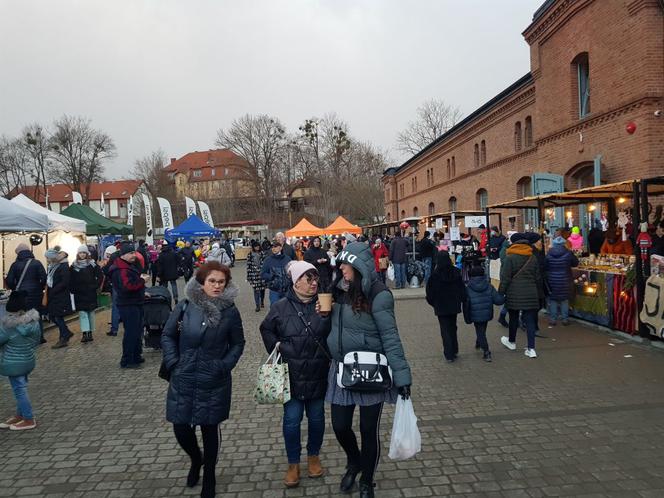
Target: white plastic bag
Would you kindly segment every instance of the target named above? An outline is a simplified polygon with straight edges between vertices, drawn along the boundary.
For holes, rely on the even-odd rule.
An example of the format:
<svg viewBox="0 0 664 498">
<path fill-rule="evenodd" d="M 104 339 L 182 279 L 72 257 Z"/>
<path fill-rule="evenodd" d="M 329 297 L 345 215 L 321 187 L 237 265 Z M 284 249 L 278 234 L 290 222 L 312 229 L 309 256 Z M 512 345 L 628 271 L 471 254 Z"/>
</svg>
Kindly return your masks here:
<svg viewBox="0 0 664 498">
<path fill-rule="evenodd" d="M 395 272 L 393 264 L 390 262 L 389 266 L 386 273 L 386 276 L 388 280 L 393 281 L 395 280 Z"/>
<path fill-rule="evenodd" d="M 389 458 L 393 460 L 403 460 L 411 458 L 421 451 L 421 436 L 417 424 L 417 418 L 414 412 L 412 401 L 410 398 L 405 401 L 400 395 L 397 401 L 391 437 L 389 453 Z"/>
</svg>

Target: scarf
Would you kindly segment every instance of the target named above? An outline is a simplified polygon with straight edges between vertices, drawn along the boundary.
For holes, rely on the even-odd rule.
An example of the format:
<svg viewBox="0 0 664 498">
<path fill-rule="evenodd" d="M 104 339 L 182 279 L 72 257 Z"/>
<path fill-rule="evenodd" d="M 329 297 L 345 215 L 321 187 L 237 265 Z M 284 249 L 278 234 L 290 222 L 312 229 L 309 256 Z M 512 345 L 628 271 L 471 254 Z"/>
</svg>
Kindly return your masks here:
<svg viewBox="0 0 664 498">
<path fill-rule="evenodd" d="M 54 279 L 54 275 L 56 271 L 63 263 L 61 262 L 55 262 L 53 263 L 48 265 L 47 276 L 47 285 L 50 289 L 51 288 L 53 287 Z"/>
<path fill-rule="evenodd" d="M 76 267 L 78 269 L 83 269 L 89 266 L 95 266 L 95 262 L 91 259 L 87 258 L 89 259 L 82 260 L 76 259 L 72 266 Z"/>
</svg>

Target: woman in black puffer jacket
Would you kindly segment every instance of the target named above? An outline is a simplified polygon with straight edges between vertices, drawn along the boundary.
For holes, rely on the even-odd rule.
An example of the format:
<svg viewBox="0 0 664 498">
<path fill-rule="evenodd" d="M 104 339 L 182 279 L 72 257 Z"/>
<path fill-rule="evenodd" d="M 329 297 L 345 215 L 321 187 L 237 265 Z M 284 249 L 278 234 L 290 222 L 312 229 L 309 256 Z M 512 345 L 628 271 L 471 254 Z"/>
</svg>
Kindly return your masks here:
<svg viewBox="0 0 664 498">
<path fill-rule="evenodd" d="M 201 266 L 185 288 L 186 299 L 175 308 L 165 326 L 162 336 L 163 364 L 171 374 L 167 396 L 166 419 L 173 424 L 176 437 L 179 444 L 191 458 L 191 466 L 186 485 L 193 488 L 199 481 L 201 465 L 204 471 L 201 498 L 215 497 L 216 476 L 215 472 L 220 440 L 219 424 L 229 418 L 232 389 L 231 372 L 242 354 L 245 342 L 241 317 L 234 303 L 239 290 L 231 281 L 230 269 L 216 261 Z M 201 427 L 204 451 L 200 451 L 195 432 L 196 425 Z"/>
<path fill-rule="evenodd" d="M 330 331 L 330 316 L 323 317 L 316 313 L 317 292 L 320 278 L 317 270 L 312 264 L 302 261 L 288 263 L 287 271 L 293 281 L 293 287 L 288 290 L 286 296 L 275 303 L 259 328 L 268 353 L 277 347 L 289 369 L 291 400 L 284 405 L 283 431 L 289 466 L 283 483 L 289 488 L 299 485 L 301 444 L 300 437 L 300 427 L 305 408 L 308 420 L 308 476 L 314 478 L 322 476 L 324 472 L 321 465 L 319 455 L 323 440 L 325 426 L 324 405 L 330 361 L 330 355 L 326 347 L 326 341 Z"/>
<path fill-rule="evenodd" d="M 45 269 L 41 262 L 35 259 L 32 252 L 27 244 L 19 243 L 15 250 L 17 257 L 16 261 L 12 264 L 6 278 L 6 283 L 9 289 L 14 290 L 26 291 L 26 303 L 27 309 L 34 309 L 41 313 L 43 294 L 47 277 Z M 41 343 L 46 342 L 43 337 L 43 323 L 40 318 L 39 322 L 40 330 L 40 339 Z M 20 289 L 16 289 L 26 264 L 29 265 L 21 282 Z"/>
</svg>

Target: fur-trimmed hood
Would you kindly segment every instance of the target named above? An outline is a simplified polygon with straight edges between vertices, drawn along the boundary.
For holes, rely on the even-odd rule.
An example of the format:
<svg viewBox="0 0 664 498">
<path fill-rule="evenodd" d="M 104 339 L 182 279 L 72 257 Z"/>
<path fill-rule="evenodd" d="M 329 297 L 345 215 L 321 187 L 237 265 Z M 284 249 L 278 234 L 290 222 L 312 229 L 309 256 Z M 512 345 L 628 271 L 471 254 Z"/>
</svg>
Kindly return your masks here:
<svg viewBox="0 0 664 498">
<path fill-rule="evenodd" d="M 21 326 L 27 325 L 33 322 L 38 322 L 40 318 L 39 312 L 33 309 L 23 312 L 12 313 L 8 312 L 0 321 L 0 326 L 5 329 L 17 328 L 21 335 L 27 335 L 28 328 Z"/>
<path fill-rule="evenodd" d="M 189 301 L 202 309 L 207 320 L 214 326 L 220 323 L 221 311 L 234 305 L 234 299 L 238 296 L 239 290 L 237 286 L 231 281 L 226 287 L 223 293 L 217 298 L 212 298 L 206 295 L 201 284 L 193 277 L 186 285 L 185 290 L 185 296 Z"/>
</svg>

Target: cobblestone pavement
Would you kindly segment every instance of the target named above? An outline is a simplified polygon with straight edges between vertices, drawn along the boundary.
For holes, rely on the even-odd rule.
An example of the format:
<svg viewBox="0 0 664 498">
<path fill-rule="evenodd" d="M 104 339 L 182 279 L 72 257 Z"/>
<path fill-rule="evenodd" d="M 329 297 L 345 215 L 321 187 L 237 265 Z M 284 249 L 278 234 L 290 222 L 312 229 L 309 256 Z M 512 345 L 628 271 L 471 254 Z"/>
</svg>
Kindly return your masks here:
<svg viewBox="0 0 664 498">
<path fill-rule="evenodd" d="M 423 439 L 423 452 L 414 460 L 393 463 L 387 457 L 393 408 L 388 408 L 382 422 L 383 456 L 377 475 L 377 497 L 456 496 L 511 497 L 568 496 L 664 497 L 664 354 L 576 325 L 542 330 L 550 338 L 537 340 L 538 359 L 527 359 L 520 350 L 511 353 L 498 344 L 502 328 L 493 322 L 488 329 L 495 362 L 487 365 L 474 350 L 474 335 L 468 326 L 460 324 L 461 359 L 453 365 L 443 363 L 437 321 L 423 299 L 397 300 L 396 310 L 402 337 L 414 374 L 413 397 Z M 100 329 L 92 344 L 78 344 L 78 333 L 67 350 L 40 349 L 37 369 L 30 378 L 30 392 L 39 425 L 37 430 L 20 433 L 0 432 L 0 496 L 68 497 L 136 497 L 193 495 L 200 491 L 183 487 L 188 465 L 164 419 L 165 382 L 157 377 L 160 355 L 147 352 L 145 369 L 128 371 L 118 369 L 121 338 L 106 337 Z M 232 418 L 222 425 L 223 445 L 218 467 L 218 496 L 260 497 L 336 496 L 345 461 L 328 424 L 322 458 L 329 472 L 322 480 L 304 478 L 299 488 L 286 491 L 281 484 L 286 461 L 280 433 L 281 408 L 255 405 L 250 392 L 258 365 L 265 356 L 258 334 L 258 324 L 264 313 L 254 313 L 250 289 L 244 281 L 244 267 L 241 263 L 233 272 L 242 289 L 238 304 L 243 316 L 247 346 L 234 375 Z M 0 416 L 12 414 L 13 400 L 7 381 L 0 380 Z M 103 312 L 96 323 L 106 324 L 109 312 Z M 50 344 L 56 340 L 56 330 L 46 333 Z"/>
</svg>

